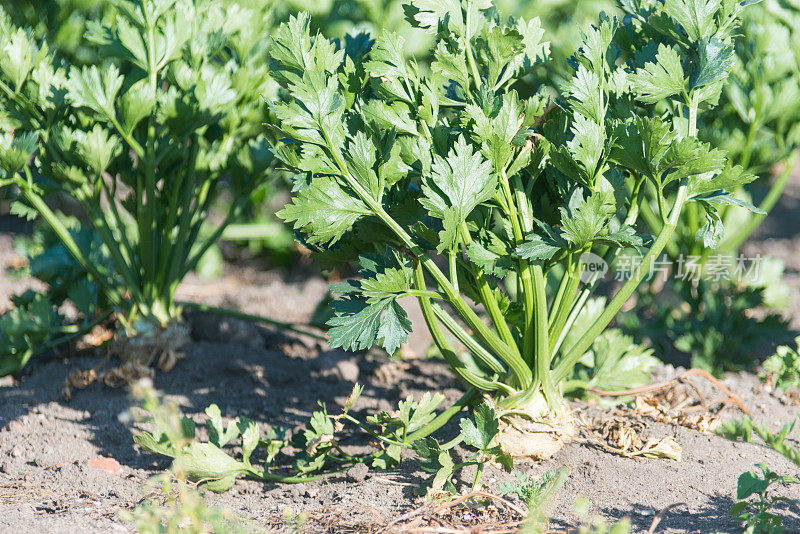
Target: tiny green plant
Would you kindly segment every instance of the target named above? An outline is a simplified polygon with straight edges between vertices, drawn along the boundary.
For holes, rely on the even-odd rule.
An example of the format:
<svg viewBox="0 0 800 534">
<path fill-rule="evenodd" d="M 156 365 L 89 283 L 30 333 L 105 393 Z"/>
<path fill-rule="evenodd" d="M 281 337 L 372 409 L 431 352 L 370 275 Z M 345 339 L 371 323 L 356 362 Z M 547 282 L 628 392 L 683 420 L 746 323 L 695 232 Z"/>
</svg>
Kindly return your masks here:
<svg viewBox="0 0 800 534">
<path fill-rule="evenodd" d="M 474 420 L 464 419 L 460 420 L 460 435 L 446 444 L 441 444 L 434 437 L 428 437 L 414 443 L 413 448 L 422 460 L 422 470 L 434 475 L 430 482 L 432 489 L 449 491 L 454 493 L 458 491 L 453 482 L 453 476 L 466 467 L 475 466 L 477 470 L 470 490 L 474 492 L 481 489 L 481 479 L 485 466 L 490 462 L 498 464 L 508 471 L 512 470 L 513 464 L 511 457 L 504 453 L 496 440 L 500 430 L 500 425 L 494 410 L 484 403 L 475 411 Z M 451 452 L 458 444 L 475 450 L 461 462 L 454 462 Z"/>
<path fill-rule="evenodd" d="M 737 489 L 737 502 L 730 511 L 731 515 L 742 521 L 748 533 L 781 534 L 784 530 L 782 517 L 770 511 L 777 504 L 782 503 L 800 507 L 800 500 L 771 495 L 770 490 L 779 485 L 795 485 L 800 483 L 796 476 L 782 476 L 772 471 L 764 464 L 758 464 L 759 471 L 746 472 L 739 477 Z M 800 450 L 797 446 L 797 442 L 800 437 L 800 431 L 795 432 L 797 422 L 785 425 L 775 433 L 766 426 L 755 424 L 751 418 L 745 418 L 739 421 L 726 421 L 717 432 L 728 439 L 752 442 L 754 435 L 758 437 L 769 447 L 784 456 L 800 468 Z M 750 500 L 755 495 L 756 501 Z"/>
<path fill-rule="evenodd" d="M 253 521 L 240 517 L 236 513 L 224 508 L 213 506 L 207 503 L 202 493 L 187 482 L 181 471 L 176 468 L 152 478 L 149 485 L 155 486 L 155 492 L 130 512 L 123 512 L 121 516 L 123 520 L 132 523 L 138 533 L 145 534 L 208 534 L 220 532 L 239 534 L 266 533 L 270 531 Z"/>
<path fill-rule="evenodd" d="M 271 49 L 272 74 L 292 98 L 272 106 L 275 155 L 296 174 L 293 199 L 279 214 L 294 225 L 304 243 L 324 255 L 358 263 L 362 279 L 339 284 L 329 331 L 332 345 L 358 351 L 379 344 L 391 353 L 407 339 L 411 325 L 398 299 L 416 296 L 436 346 L 464 385 L 489 397 L 500 417 L 518 415 L 546 421 L 552 428 L 569 427 L 561 389 L 565 379 L 637 288 L 671 238 L 685 206 L 696 203 L 709 215 L 704 234 L 718 235 L 720 227 L 715 206 L 735 204 L 754 209 L 729 194 L 754 178 L 729 162 L 724 153 L 698 140 L 698 117 L 716 102 L 732 65 L 732 34 L 748 2 L 704 2 L 702 11 L 681 0 L 662 3 L 622 2 L 628 14 L 622 21 L 602 16 L 598 26 L 586 29 L 560 98 L 551 104 L 542 94 L 522 99 L 514 85 L 547 58 L 548 47 L 537 19 L 506 20 L 487 0 L 464 0 L 444 5 L 414 0 L 405 7 L 409 23 L 434 34 L 433 60 L 429 75 L 404 56 L 404 39 L 386 31 L 374 41 L 365 36 L 339 43 L 311 33 L 308 15 L 293 17 L 277 31 Z M 594 257 L 609 262 L 624 248 L 642 251 L 641 264 L 567 351 L 563 344 L 598 280 L 582 284 L 586 266 Z M 641 235 L 635 230 L 645 193 L 657 200 L 660 225 L 656 235 Z M 458 355 L 445 330 L 467 349 Z M 490 323 L 476 313 L 469 301 L 479 304 Z"/>
<path fill-rule="evenodd" d="M 526 517 L 521 526 L 521 532 L 526 534 L 541 533 L 547 531 L 548 519 L 545 507 L 554 493 L 562 487 L 568 478 L 570 472 L 568 468 L 562 467 L 545 472 L 538 480 L 518 471 L 513 472 L 514 480 L 502 482 L 499 486 L 500 493 L 505 496 L 515 495 L 525 504 L 527 511 Z"/>
<path fill-rule="evenodd" d="M 269 8 L 249 9 L 235 2 L 168 0 L 118 1 L 119 14 L 108 22 L 90 22 L 86 36 L 101 56 L 100 66 L 70 67 L 57 60 L 45 42 L 37 42 L 29 31 L 14 27 L 0 11 L 0 49 L 5 50 L 0 69 L 0 186 L 15 186 L 20 193 L 13 212 L 45 221 L 98 292 L 97 306 L 115 311 L 128 333 L 158 331 L 180 319 L 180 307 L 175 300 L 175 289 L 187 273 L 193 269 L 245 203 L 251 190 L 265 181 L 273 158 L 258 123 L 266 105 L 264 99 L 274 96 L 274 85 L 269 77 L 265 49 L 269 41 L 252 22 L 270 23 Z M 202 232 L 210 208 L 224 182 L 236 193 L 221 223 L 210 232 Z M 64 194 L 78 204 L 83 223 L 72 230 L 46 200 Z"/>
<path fill-rule="evenodd" d="M 184 474 L 186 479 L 193 482 L 203 481 L 207 489 L 216 492 L 224 492 L 232 487 L 237 477 L 244 475 L 267 481 L 297 482 L 312 481 L 313 477 L 297 477 L 276 475 L 270 472 L 270 466 L 277 455 L 288 443 L 286 433 L 270 427 L 263 433 L 258 424 L 246 418 L 238 418 L 224 427 L 219 407 L 212 404 L 205 411 L 207 417 L 206 428 L 209 438 L 207 442 L 196 440 L 195 422 L 179 414 L 175 406 L 163 402 L 159 395 L 150 387 L 140 385 L 134 388 L 134 394 L 147 414 L 147 421 L 153 423 L 157 429 L 153 432 L 143 432 L 135 436 L 136 443 L 149 452 L 173 458 L 175 466 Z M 236 440 L 240 441 L 241 455 L 237 460 L 225 447 L 231 447 Z M 256 448 L 261 448 L 263 453 L 263 465 L 255 465 L 251 458 Z"/>
<path fill-rule="evenodd" d="M 730 509 L 730 515 L 740 520 L 745 528 L 744 532 L 748 534 L 782 534 L 784 530 L 782 517 L 771 511 L 777 505 L 781 503 L 800 506 L 800 501 L 783 497 L 771 495 L 771 491 L 776 486 L 784 486 L 800 484 L 800 480 L 793 476 L 782 476 L 773 472 L 764 464 L 757 465 L 760 471 L 752 471 L 744 473 L 739 477 L 737 487 L 737 496 L 738 502 Z M 755 500 L 750 499 L 755 496 Z"/>
<path fill-rule="evenodd" d="M 754 435 L 761 439 L 766 445 L 781 454 L 800 467 L 800 448 L 788 441 L 794 432 L 794 442 L 800 441 L 800 426 L 797 421 L 786 425 L 776 432 L 771 431 L 767 426 L 756 424 L 750 417 L 741 420 L 727 421 L 717 431 L 720 435 L 733 440 L 740 439 L 747 442 L 752 442 Z"/>
<path fill-rule="evenodd" d="M 630 519 L 626 517 L 617 522 L 611 523 L 606 519 L 600 516 L 594 516 L 590 514 L 591 502 L 585 498 L 578 498 L 574 504 L 575 512 L 581 521 L 581 523 L 578 529 L 578 534 L 629 534 L 633 531 Z"/>
<path fill-rule="evenodd" d="M 800 335 L 795 340 L 795 348 L 788 345 L 782 345 L 777 348 L 775 353 L 765 360 L 763 364 L 763 371 L 761 378 L 768 381 L 772 386 L 784 391 L 791 388 L 800 388 Z"/>
<path fill-rule="evenodd" d="M 268 426 L 265 431 L 255 421 L 240 417 L 224 425 L 219 408 L 213 404 L 206 409 L 206 440 L 198 439 L 194 422 L 178 413 L 176 408 L 164 402 L 152 386 L 138 385 L 133 392 L 147 415 L 142 419 L 156 427 L 153 432 L 142 432 L 135 436 L 136 443 L 149 452 L 172 458 L 187 480 L 203 484 L 210 491 L 223 492 L 232 487 L 237 478 L 245 476 L 259 480 L 286 483 L 299 483 L 313 481 L 330 474 L 340 473 L 359 463 L 375 469 L 390 469 L 400 465 L 402 450 L 413 450 L 421 460 L 423 469 L 431 475 L 423 488 L 457 492 L 453 479 L 466 467 L 475 466 L 476 470 L 472 485 L 473 491 L 481 489 L 483 471 L 487 462 L 494 462 L 511 471 L 512 461 L 495 442 L 499 429 L 499 422 L 493 408 L 480 405 L 472 419 L 462 419 L 458 436 L 443 444 L 428 435 L 474 398 L 465 395 L 453 408 L 436 413 L 444 397 L 427 393 L 418 400 L 407 398 L 393 412 L 380 412 L 361 421 L 351 413 L 364 387 L 356 385 L 339 413 L 330 413 L 324 404 L 310 416 L 305 426 L 292 434 Z M 355 455 L 348 452 L 342 443 L 355 432 L 370 437 L 375 445 L 372 452 Z M 452 452 L 457 445 L 473 452 L 461 462 L 454 462 Z M 240 440 L 241 455 L 234 454 L 233 445 Z"/>
<path fill-rule="evenodd" d="M 212 463 L 220 454 L 198 454 L 197 446 L 192 449 L 191 422 L 181 416 L 176 406 L 163 400 L 153 389 L 151 384 L 147 381 L 134 384 L 133 395 L 156 421 L 161 433 L 158 440 L 163 448 L 167 443 L 175 444 L 183 450 L 170 449 L 169 454 L 175 461 L 169 470 L 152 478 L 148 484 L 155 492 L 131 511 L 123 513 L 123 519 L 133 523 L 137 531 L 146 534 L 164 534 L 181 533 L 202 534 L 216 532 L 250 533 L 267 531 L 254 522 L 245 520 L 229 510 L 209 505 L 199 490 L 191 484 L 193 477 L 199 476 L 199 465 Z M 246 421 L 236 421 L 221 435 L 215 431 L 222 428 L 218 408 L 210 407 L 207 411 L 213 421 L 208 428 L 216 445 L 225 440 L 231 441 L 242 427 L 253 436 L 252 425 Z M 148 438 L 155 439 L 151 434 Z"/>
</svg>

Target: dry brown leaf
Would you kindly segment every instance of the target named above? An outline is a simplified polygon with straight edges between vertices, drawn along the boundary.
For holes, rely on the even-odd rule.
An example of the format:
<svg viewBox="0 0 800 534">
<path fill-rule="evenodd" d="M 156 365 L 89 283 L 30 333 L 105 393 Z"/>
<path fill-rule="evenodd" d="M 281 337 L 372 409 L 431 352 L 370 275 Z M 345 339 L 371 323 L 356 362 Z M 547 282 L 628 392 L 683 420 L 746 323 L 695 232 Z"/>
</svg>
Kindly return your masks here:
<svg viewBox="0 0 800 534">
<path fill-rule="evenodd" d="M 626 456 L 642 456 L 648 458 L 665 458 L 680 461 L 682 457 L 682 448 L 678 442 L 672 437 L 666 437 L 659 440 L 652 439 L 648 439 L 646 443 L 637 450 L 627 453 Z"/>
</svg>

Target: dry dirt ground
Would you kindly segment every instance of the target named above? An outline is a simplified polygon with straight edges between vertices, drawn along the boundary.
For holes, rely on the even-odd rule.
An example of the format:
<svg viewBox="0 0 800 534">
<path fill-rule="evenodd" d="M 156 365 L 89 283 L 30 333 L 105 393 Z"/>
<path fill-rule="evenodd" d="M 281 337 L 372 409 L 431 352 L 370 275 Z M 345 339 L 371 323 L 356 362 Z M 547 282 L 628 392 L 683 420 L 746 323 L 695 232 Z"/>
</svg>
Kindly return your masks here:
<svg viewBox="0 0 800 534">
<path fill-rule="evenodd" d="M 32 364 L 16 383 L 6 379 L 0 387 L 0 532 L 127 532 L 132 528 L 119 519 L 119 511 L 133 508 L 145 495 L 147 478 L 167 468 L 169 462 L 140 450 L 131 439 L 137 425 L 126 417 L 131 402 L 125 391 L 94 384 L 66 403 L 61 397 L 62 382 L 70 371 L 100 365 L 100 355 L 65 358 L 42 358 Z M 343 402 L 356 380 L 367 387 L 356 408 L 362 415 L 390 407 L 405 396 L 440 390 L 452 401 L 460 392 L 442 363 L 417 359 L 401 366 L 376 355 L 349 354 L 251 324 L 199 315 L 192 316 L 195 341 L 173 371 L 157 375 L 154 385 L 199 422 L 207 404 L 217 403 L 225 416 L 245 415 L 261 423 L 291 428 L 303 423 L 320 399 L 332 406 Z M 628 515 L 638 531 L 647 532 L 657 512 L 673 505 L 660 522 L 657 532 L 736 532 L 741 530 L 727 515 L 734 501 L 737 476 L 764 461 L 777 472 L 798 474 L 798 469 L 775 453 L 759 445 L 735 443 L 695 430 L 644 419 L 643 437 L 673 437 L 683 449 L 683 460 L 645 460 L 619 456 L 587 442 L 570 443 L 550 461 L 516 466 L 535 476 L 564 465 L 572 471 L 564 487 L 554 496 L 550 510 L 553 529 L 574 527 L 573 502 L 581 496 L 593 502 L 593 511 L 614 520 Z M 414 488 L 424 476 L 414 460 L 393 471 L 331 477 L 320 482 L 297 485 L 279 485 L 240 480 L 228 494 L 208 495 L 209 502 L 229 508 L 260 523 L 275 526 L 286 511 L 309 513 L 309 532 L 374 530 L 416 507 Z M 182 287 L 182 297 L 291 321 L 307 319 L 327 290 L 324 280 L 292 274 L 228 267 L 224 278 L 209 283 L 190 278 Z M 781 257 L 788 264 L 787 281 L 791 287 L 793 327 L 800 325 L 800 189 L 794 184 L 751 248 Z M 753 373 L 727 374 L 722 382 L 739 396 L 756 420 L 776 428 L 798 416 L 799 405 L 768 392 Z M 7 296 L 28 286 L 28 281 L 0 277 L 0 309 L 8 305 Z M 100 457 L 114 457 L 123 467 L 117 476 L 91 467 L 88 461 Z M 10 235 L 0 235 L 0 269 L 13 260 Z M 490 492 L 510 476 L 490 467 L 485 476 Z M 423 354 L 428 342 L 418 329 L 410 344 L 410 353 Z M 800 510 L 785 510 L 789 532 L 800 532 Z M 674 377 L 682 371 L 663 365 L 658 371 L 658 379 Z M 704 397 L 718 393 L 712 385 L 696 379 Z M 742 415 L 730 407 L 721 413 L 725 418 Z M 445 438 L 454 432 L 453 423 L 442 431 Z M 576 405 L 587 413 L 597 409 Z"/>
</svg>

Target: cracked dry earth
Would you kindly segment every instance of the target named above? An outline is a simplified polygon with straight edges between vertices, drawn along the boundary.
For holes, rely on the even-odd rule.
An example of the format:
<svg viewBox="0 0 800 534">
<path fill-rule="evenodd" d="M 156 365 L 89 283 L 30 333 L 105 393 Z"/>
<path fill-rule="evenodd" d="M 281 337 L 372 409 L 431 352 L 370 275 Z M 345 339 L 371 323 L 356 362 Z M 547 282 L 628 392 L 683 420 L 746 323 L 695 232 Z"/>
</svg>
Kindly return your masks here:
<svg viewBox="0 0 800 534">
<path fill-rule="evenodd" d="M 119 511 L 131 509 L 145 497 L 147 478 L 165 469 L 169 462 L 138 449 L 131 437 L 137 426 L 126 417 L 131 402 L 125 391 L 94 384 L 66 403 L 61 397 L 61 385 L 70 371 L 104 365 L 101 356 L 60 355 L 34 361 L 17 382 L 5 378 L 0 387 L 0 532 L 128 532 L 133 528 L 120 519 Z M 207 404 L 217 403 L 226 417 L 245 415 L 261 423 L 291 428 L 303 423 L 320 399 L 333 406 L 345 400 L 356 380 L 366 387 L 355 409 L 362 415 L 390 407 L 406 396 L 433 390 L 442 392 L 452 402 L 460 392 L 442 362 L 417 359 L 398 364 L 376 355 L 343 353 L 308 339 L 293 338 L 252 324 L 195 314 L 191 317 L 194 341 L 172 372 L 157 374 L 154 385 L 198 422 Z M 585 438 L 569 444 L 547 462 L 517 464 L 519 470 L 537 476 L 562 465 L 571 470 L 568 480 L 550 501 L 551 528 L 561 532 L 575 526 L 573 503 L 578 496 L 590 499 L 593 512 L 614 520 L 627 515 L 638 532 L 647 532 L 655 516 L 665 508 L 656 532 L 738 532 L 742 529 L 728 517 L 739 474 L 764 461 L 779 473 L 800 475 L 797 468 L 776 453 L 756 444 L 734 443 L 708 433 L 631 413 L 609 412 L 592 405 L 574 404 L 587 420 L 619 417 L 635 427 L 641 440 L 672 438 L 682 447 L 682 460 L 630 458 L 610 451 L 608 447 Z M 310 532 L 375 532 L 420 507 L 413 491 L 424 475 L 413 458 L 399 469 L 382 472 L 355 471 L 318 482 L 289 486 L 240 480 L 229 493 L 207 496 L 210 503 L 228 508 L 273 529 L 285 530 L 284 514 L 305 512 L 310 517 L 304 528 Z M 293 321 L 306 320 L 326 293 L 326 282 L 316 277 L 297 279 L 256 269 L 227 266 L 224 278 L 209 283 L 190 278 L 182 287 L 182 298 Z M 787 263 L 787 280 L 792 292 L 791 317 L 796 330 L 800 323 L 800 187 L 796 182 L 748 250 L 776 255 Z M 756 420 L 775 428 L 794 419 L 800 409 L 797 399 L 769 392 L 753 373 L 727 374 L 721 381 L 737 395 Z M 437 521 L 469 526 L 481 521 L 502 525 L 519 519 L 498 501 L 481 508 L 458 507 L 428 518 L 420 526 L 436 527 Z M 30 285 L 31 281 L 0 278 L 0 309 L 8 306 L 8 296 Z M 0 269 L 15 261 L 11 235 L 0 235 Z M 486 469 L 487 491 L 494 492 L 509 475 L 490 467 Z M 704 400 L 718 396 L 719 390 L 708 381 L 691 378 Z M 424 354 L 428 341 L 418 328 L 409 345 L 409 354 Z M 786 509 L 787 532 L 800 532 L 798 509 Z M 664 365 L 658 368 L 656 381 L 679 376 L 683 370 Z M 737 408 L 727 407 L 718 414 L 722 419 L 742 416 Z M 456 421 L 443 429 L 444 436 L 456 432 Z M 410 306 L 410 315 L 419 325 L 419 312 Z M 352 446 L 358 448 L 364 439 L 354 435 Z M 100 457 L 112 458 L 119 463 L 95 461 Z"/>
</svg>

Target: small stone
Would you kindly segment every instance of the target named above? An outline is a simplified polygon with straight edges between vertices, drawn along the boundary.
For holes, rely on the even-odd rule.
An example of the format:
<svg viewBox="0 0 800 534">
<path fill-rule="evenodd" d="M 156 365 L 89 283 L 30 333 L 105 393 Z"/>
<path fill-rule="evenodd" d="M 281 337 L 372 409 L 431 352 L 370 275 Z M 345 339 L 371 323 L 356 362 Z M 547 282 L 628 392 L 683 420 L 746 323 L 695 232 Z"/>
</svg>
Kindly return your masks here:
<svg viewBox="0 0 800 534">
<path fill-rule="evenodd" d="M 14 432 L 23 432 L 24 430 L 24 425 L 20 422 L 16 420 L 12 420 L 7 426 L 8 430 Z"/>
<path fill-rule="evenodd" d="M 358 483 L 362 482 L 368 477 L 369 469 L 367 465 L 363 463 L 357 464 L 347 471 L 347 475 L 350 480 Z"/>
<path fill-rule="evenodd" d="M 342 360 L 336 363 L 336 368 L 341 379 L 347 382 L 357 382 L 360 370 L 357 364 L 351 360 Z"/>
<path fill-rule="evenodd" d="M 307 489 L 304 493 L 304 497 L 309 498 L 313 498 L 317 496 L 319 490 L 316 488 L 309 488 L 311 489 Z"/>
<path fill-rule="evenodd" d="M 111 475 L 116 476 L 121 473 L 121 466 L 118 461 L 112 458 L 102 457 L 98 457 L 88 461 L 88 466 L 91 468 L 103 471 Z"/>
</svg>

